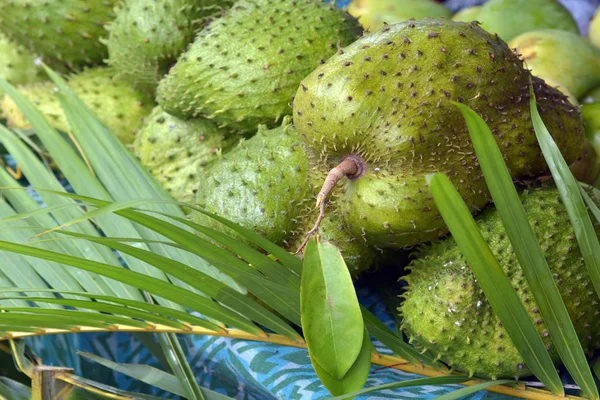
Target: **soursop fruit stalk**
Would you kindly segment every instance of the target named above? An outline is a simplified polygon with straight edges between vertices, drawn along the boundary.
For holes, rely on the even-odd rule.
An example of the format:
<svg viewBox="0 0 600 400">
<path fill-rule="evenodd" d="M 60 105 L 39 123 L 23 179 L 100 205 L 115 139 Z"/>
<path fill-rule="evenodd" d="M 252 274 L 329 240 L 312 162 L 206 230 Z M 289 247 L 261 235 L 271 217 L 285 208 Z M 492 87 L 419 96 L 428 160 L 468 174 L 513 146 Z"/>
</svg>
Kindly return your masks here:
<svg viewBox="0 0 600 400">
<path fill-rule="evenodd" d="M 125 144 L 133 142 L 135 133 L 141 125 L 144 117 L 150 113 L 151 105 L 146 103 L 144 96 L 127 85 L 112 80 L 113 72 L 108 68 L 91 68 L 71 76 L 68 81 L 68 85 L 75 93 L 106 126 Z M 69 126 L 59 101 L 54 92 L 56 88 L 52 82 L 43 82 L 25 85 L 18 87 L 19 91 L 33 103 L 55 128 L 66 132 L 70 130 Z M 29 123 L 16 105 L 9 96 L 5 95 L 0 107 L 9 127 L 19 129 L 27 129 L 31 127 Z"/>
<path fill-rule="evenodd" d="M 117 0 L 0 0 L 0 29 L 13 40 L 21 44 L 33 52 L 42 56 L 44 60 L 56 68 L 61 68 L 65 66 L 71 69 L 79 69 L 83 66 L 101 63 L 107 54 L 105 46 L 99 42 L 99 38 L 105 35 L 104 25 L 114 17 L 113 7 Z"/>
<path fill-rule="evenodd" d="M 41 81 L 45 80 L 45 75 L 41 69 L 35 63 L 35 56 L 25 49 L 25 48 L 10 40 L 0 32 L 0 76 L 12 84 L 23 84 Z M 0 97 L 3 96 L 3 92 L 0 88 Z"/>
<path fill-rule="evenodd" d="M 107 26 L 109 33 L 106 43 L 109 55 L 108 62 L 114 69 L 118 78 L 153 96 L 160 79 L 192 40 L 195 31 L 200 28 L 203 18 L 223 12 L 221 7 L 229 7 L 232 2 L 211 0 L 127 0 L 116 9 L 116 19 Z"/>
<path fill-rule="evenodd" d="M 352 43 L 360 29 L 357 22 L 342 11 L 329 4 L 314 0 L 239 0 L 226 15 L 213 21 L 200 33 L 187 51 L 183 53 L 165 78 L 160 82 L 157 93 L 157 101 L 170 114 L 185 118 L 201 116 L 242 131 L 254 131 L 258 124 L 273 125 L 284 116 L 292 113 L 289 105 L 301 79 L 337 50 L 338 44 L 342 46 Z"/>
<path fill-rule="evenodd" d="M 240 139 L 217 127 L 210 121 L 202 119 L 181 120 L 170 115 L 157 107 L 147 119 L 143 126 L 137 134 L 133 146 L 134 152 L 140 161 L 171 195 L 175 200 L 193 205 L 195 199 L 198 182 L 205 170 L 221 159 L 222 155 L 231 149 Z"/>
<path fill-rule="evenodd" d="M 496 316 L 454 240 L 450 238 L 422 249 L 419 256 L 410 266 L 410 274 L 404 278 L 409 284 L 401 310 L 403 321 L 402 328 L 414 345 L 447 363 L 455 369 L 486 378 L 514 377 L 525 376 L 531 373 Z M 584 349 L 589 352 L 600 346 L 600 320 L 599 301 L 588 274 L 568 216 L 556 188 L 548 185 L 541 188 L 531 188 L 521 195 L 521 199 L 529 221 L 533 228 L 550 267 Z M 553 359 L 558 362 L 559 358 L 512 248 L 496 209 L 488 209 L 478 219 L 478 225 L 482 234 L 525 306 L 548 348 Z"/>
<path fill-rule="evenodd" d="M 462 102 L 475 110 L 486 120 L 502 150 L 513 177 L 535 177 L 547 171 L 529 116 L 529 87 L 531 76 L 519 59 L 501 39 L 481 29 L 477 24 L 429 19 L 392 25 L 362 38 L 340 51 L 303 80 L 294 100 L 294 124 L 307 145 L 319 155 L 323 165 L 331 169 L 318 198 L 321 203 L 338 181 L 342 191 L 331 208 L 339 211 L 355 236 L 365 238 L 371 246 L 397 248 L 434 240 L 445 234 L 447 230 L 428 191 L 424 176 L 437 172 L 446 172 L 474 213 L 488 202 L 489 196 L 463 117 L 452 101 Z M 581 152 L 584 138 L 582 122 L 578 110 L 559 92 L 533 77 L 534 88 L 545 123 L 568 162 L 573 162 Z"/>
</svg>

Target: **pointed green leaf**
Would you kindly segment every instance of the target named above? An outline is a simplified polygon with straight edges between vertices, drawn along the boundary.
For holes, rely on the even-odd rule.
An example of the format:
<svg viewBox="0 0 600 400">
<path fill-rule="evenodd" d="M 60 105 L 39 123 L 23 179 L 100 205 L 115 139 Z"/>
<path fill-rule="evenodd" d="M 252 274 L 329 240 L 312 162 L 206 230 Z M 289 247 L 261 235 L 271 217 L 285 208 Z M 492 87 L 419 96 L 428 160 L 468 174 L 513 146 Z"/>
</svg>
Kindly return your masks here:
<svg viewBox="0 0 600 400">
<path fill-rule="evenodd" d="M 177 378 L 181 386 L 187 394 L 186 397 L 190 400 L 206 400 L 201 390 L 190 366 L 181 347 L 176 335 L 172 333 L 158 333 L 157 336 L 166 359 L 171 369 Z"/>
<path fill-rule="evenodd" d="M 454 400 L 459 399 L 463 397 L 491 387 L 506 384 L 514 383 L 514 380 L 497 380 L 493 381 L 488 381 L 480 383 L 457 390 L 440 396 L 435 398 L 434 400 Z"/>
<path fill-rule="evenodd" d="M 0 399 L 11 400 L 31 400 L 31 388 L 5 377 L 0 377 Z"/>
</svg>

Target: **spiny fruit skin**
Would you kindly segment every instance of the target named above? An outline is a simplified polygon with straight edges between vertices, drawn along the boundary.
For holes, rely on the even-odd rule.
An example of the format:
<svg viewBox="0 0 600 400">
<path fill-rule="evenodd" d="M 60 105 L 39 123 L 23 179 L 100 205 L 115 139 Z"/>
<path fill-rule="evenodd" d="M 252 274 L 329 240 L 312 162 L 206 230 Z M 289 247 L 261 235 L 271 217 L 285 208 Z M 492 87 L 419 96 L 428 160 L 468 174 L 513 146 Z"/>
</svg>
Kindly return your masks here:
<svg viewBox="0 0 600 400">
<path fill-rule="evenodd" d="M 133 85 L 140 90 L 153 96 L 157 85 L 162 76 L 166 74 L 169 68 L 192 40 L 195 30 L 200 27 L 202 18 L 221 11 L 217 4 L 227 8 L 233 3 L 229 1 L 219 2 L 215 0 L 205 0 L 201 1 L 193 0 L 126 0 L 117 7 L 115 20 L 106 27 L 109 33 L 106 43 L 109 55 L 108 62 L 114 69 L 118 78 Z"/>
<path fill-rule="evenodd" d="M 573 95 L 579 98 L 587 92 L 600 84 L 600 50 L 591 45 L 581 35 L 559 30 L 547 29 L 525 33 L 513 39 L 509 44 L 514 49 L 523 57 L 527 67 L 532 70 L 532 74 L 543 79 L 550 79 L 561 84 Z"/>
<path fill-rule="evenodd" d="M 100 64 L 106 56 L 106 47 L 97 40 L 105 34 L 104 25 L 114 17 L 113 8 L 116 0 L 0 0 L 0 30 L 7 34 L 10 38 L 23 45 L 35 53 L 40 55 L 55 68 L 65 66 L 71 69 L 78 69 L 86 65 Z"/>
<path fill-rule="evenodd" d="M 450 238 L 423 249 L 419 257 L 410 266 L 410 274 L 404 278 L 409 284 L 401 310 L 403 329 L 413 344 L 446 362 L 455 369 L 488 378 L 513 377 L 526 376 L 530 372 L 491 307 L 454 240 Z M 566 211 L 559 199 L 557 188 L 547 186 L 526 191 L 521 197 L 528 219 L 536 234 L 584 349 L 591 351 L 600 345 L 600 313 L 598 305 L 599 300 L 594 290 Z M 554 361 L 558 362 L 559 358 L 526 280 L 496 210 L 491 208 L 478 218 L 478 225 L 484 238 L 517 292 L 549 350 Z"/>
<path fill-rule="evenodd" d="M 283 244 L 295 227 L 308 198 L 313 201 L 308 177 L 309 163 L 302 143 L 286 118 L 280 127 L 270 130 L 262 125 L 255 136 L 242 142 L 199 178 L 196 203 L 207 211 L 221 216 L 256 231 L 277 244 Z M 228 230 L 219 223 L 199 212 L 192 212 L 192 219 L 196 222 L 222 230 Z"/>
<path fill-rule="evenodd" d="M 430 19 L 388 26 L 357 41 L 341 51 L 303 80 L 294 100 L 294 124 L 308 146 L 320 155 L 324 164 L 333 169 L 345 155 L 356 154 L 367 163 L 367 172 L 357 180 L 343 180 L 343 192 L 336 200 L 336 207 L 357 237 L 364 237 L 371 246 L 394 248 L 409 246 L 436 239 L 448 232 L 426 187 L 425 175 L 436 172 L 446 173 L 474 212 L 484 206 L 488 200 L 487 189 L 475 156 L 464 119 L 451 100 L 464 103 L 482 115 L 500 145 L 513 177 L 538 176 L 547 170 L 529 119 L 529 75 L 516 55 L 498 38 L 479 28 L 476 24 Z M 576 159 L 583 147 L 583 127 L 579 113 L 561 93 L 534 77 L 534 86 L 540 111 L 549 130 L 569 163 Z"/>
<path fill-rule="evenodd" d="M 226 125 L 242 131 L 254 131 L 259 123 L 272 125 L 282 117 L 291 113 L 289 104 L 300 80 L 316 67 L 320 61 L 335 53 L 337 44 L 346 45 L 356 39 L 356 32 L 360 30 L 356 21 L 332 5 L 314 0 L 239 0 L 225 16 L 216 19 L 199 34 L 187 52 L 182 55 L 166 77 L 160 82 L 157 93 L 157 101 L 169 113 L 185 118 L 201 116 L 214 120 L 220 125 Z"/>
<path fill-rule="evenodd" d="M 137 134 L 133 144 L 134 152 L 140 161 L 171 195 L 175 199 L 181 202 L 191 204 L 195 202 L 196 189 L 200 175 L 204 174 L 205 170 L 221 159 L 221 155 L 229 151 L 240 138 L 216 127 L 212 122 L 202 119 L 181 120 L 166 113 L 157 106 Z"/>
<path fill-rule="evenodd" d="M 481 6 L 471 6 L 473 7 L 468 7 L 461 10 L 454 14 L 451 19 L 455 21 L 467 22 L 476 21 L 478 18 L 479 13 L 481 9 Z"/>
<path fill-rule="evenodd" d="M 357 18 L 362 27 L 366 30 L 373 31 L 380 29 L 385 23 L 389 24 L 393 24 L 407 20 L 412 18 L 419 19 L 426 17 L 450 17 L 453 13 L 443 5 L 432 0 L 353 0 L 348 7 L 348 13 Z"/>
<path fill-rule="evenodd" d="M 108 128 L 125 144 L 133 142 L 135 133 L 140 127 L 144 117 L 150 113 L 152 107 L 144 102 L 144 96 L 127 85 L 112 80 L 113 72 L 108 68 L 90 68 L 70 77 L 67 84 L 75 93 Z M 29 99 L 41 112 L 55 128 L 64 131 L 70 131 L 69 126 L 59 101 L 55 94 L 55 86 L 51 81 L 20 86 L 19 91 Z M 6 95 L 1 106 L 9 127 L 19 129 L 29 129 L 30 125 L 15 103 Z"/>
<path fill-rule="evenodd" d="M 571 32 L 575 34 L 579 34 L 579 29 L 576 22 L 568 10 L 564 7 L 556 0 L 490 0 L 482 6 L 477 16 L 477 20 L 482 23 L 482 28 L 492 33 L 498 34 L 502 39 L 508 42 L 517 36 L 525 32 L 543 29 L 557 29 Z"/>
<path fill-rule="evenodd" d="M 29 52 L 25 48 L 10 40 L 4 35 L 0 33 L 0 64 L 0 76 L 12 84 L 23 84 L 40 81 L 44 80 L 44 74 L 42 70 L 35 65 L 35 56 Z M 3 92 L 0 88 L 0 97 L 3 96 Z"/>
</svg>

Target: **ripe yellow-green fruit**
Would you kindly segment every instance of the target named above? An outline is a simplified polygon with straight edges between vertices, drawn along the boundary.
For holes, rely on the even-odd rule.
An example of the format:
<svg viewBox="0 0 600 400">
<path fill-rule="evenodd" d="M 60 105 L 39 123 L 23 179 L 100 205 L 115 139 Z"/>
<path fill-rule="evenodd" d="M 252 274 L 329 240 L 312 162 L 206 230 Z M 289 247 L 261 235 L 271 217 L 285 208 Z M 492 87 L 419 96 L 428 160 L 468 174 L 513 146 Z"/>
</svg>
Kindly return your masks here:
<svg viewBox="0 0 600 400">
<path fill-rule="evenodd" d="M 476 21 L 478 17 L 480 11 L 482 6 L 471 6 L 473 7 L 468 7 L 461 10 L 454 14 L 451 19 L 455 21 L 466 22 Z"/>
<path fill-rule="evenodd" d="M 361 30 L 356 21 L 347 14 L 330 4 L 315 0 L 239 0 L 224 17 L 214 19 L 199 35 L 160 83 L 157 92 L 157 100 L 164 110 L 183 119 L 201 116 L 213 120 L 219 125 L 227 126 L 244 132 L 255 131 L 258 124 L 266 124 L 272 126 L 284 116 L 291 114 L 290 103 L 300 81 L 323 61 L 336 52 L 337 48 L 351 43 Z"/>
<path fill-rule="evenodd" d="M 454 369 L 487 378 L 511 378 L 529 375 L 531 371 L 527 367 L 492 308 L 453 238 L 449 238 L 420 250 L 419 256 L 410 266 L 410 274 L 404 278 L 408 283 L 405 300 L 400 309 L 403 320 L 402 329 L 416 347 L 447 363 Z M 541 188 L 531 188 L 521 195 L 521 199 L 529 221 L 543 250 L 564 302 L 584 349 L 590 353 L 600 345 L 600 321 L 599 300 L 591 281 L 566 210 L 555 187 L 548 185 Z M 511 283 L 536 326 L 554 361 L 558 363 L 559 358 L 545 324 L 496 210 L 491 207 L 477 219 L 480 231 Z M 596 226 L 596 234 L 600 233 L 600 226 Z"/>
<path fill-rule="evenodd" d="M 68 81 L 68 85 L 75 93 L 106 126 L 125 144 L 133 142 L 135 133 L 141 125 L 144 117 L 150 113 L 151 105 L 146 103 L 144 96 L 127 85 L 112 80 L 113 72 L 108 68 L 91 68 L 71 76 Z M 33 103 L 54 127 L 62 131 L 70 131 L 69 125 L 59 101 L 55 94 L 55 85 L 50 82 L 39 82 L 18 87 L 19 91 Z M 7 125 L 12 128 L 27 129 L 31 127 L 29 123 L 16 105 L 6 94 L 0 107 L 7 121 Z"/>
<path fill-rule="evenodd" d="M 515 48 L 518 53 L 522 55 L 527 67 L 531 70 L 533 75 L 556 82 L 566 88 L 569 93 L 578 98 L 582 96 L 587 92 L 600 84 L 600 50 L 588 43 L 584 38 L 577 34 L 560 30 L 549 29 L 529 32 L 523 34 L 513 39 L 509 44 L 510 48 Z"/>
<path fill-rule="evenodd" d="M 45 80 L 45 73 L 35 64 L 35 56 L 18 44 L 10 40 L 0 32 L 0 76 L 13 85 L 30 83 Z M 0 88 L 0 97 L 3 96 L 3 92 Z"/>
<path fill-rule="evenodd" d="M 590 22 L 588 32 L 588 38 L 591 43 L 596 46 L 600 48 L 600 7 L 599 7 L 594 14 L 593 18 Z"/>
<path fill-rule="evenodd" d="M 483 30 L 475 23 L 466 23 L 437 19 L 425 19 L 387 26 L 358 40 L 328 60 L 302 81 L 294 100 L 294 124 L 308 147 L 319 156 L 328 176 L 318 197 L 322 203 L 338 181 L 341 192 L 330 209 L 337 210 L 356 237 L 363 237 L 372 247 L 399 248 L 437 239 L 448 231 L 426 186 L 425 175 L 437 172 L 446 173 L 474 212 L 482 208 L 489 198 L 486 185 L 473 150 L 466 124 L 454 101 L 468 105 L 485 119 L 501 148 L 513 177 L 535 177 L 548 172 L 530 121 L 529 98 L 530 75 L 518 58 L 501 39 Z M 578 157 L 583 147 L 583 126 L 577 109 L 558 91 L 536 78 L 532 78 L 539 108 L 545 123 L 569 164 Z"/>
<path fill-rule="evenodd" d="M 579 35 L 579 29 L 576 22 L 568 10 L 557 0 L 490 0 L 481 7 L 477 16 L 477 20 L 482 23 L 482 28 L 492 33 L 498 34 L 502 39 L 508 42 L 519 35 L 526 32 L 544 29 L 554 29 L 567 31 Z"/>
<path fill-rule="evenodd" d="M 353 0 L 348 7 L 348 11 L 352 16 L 356 17 L 361 25 L 365 30 L 374 31 L 379 29 L 385 24 L 393 24 L 411 19 L 421 19 L 425 17 L 450 17 L 453 13 L 443 5 L 432 0 Z"/>
<path fill-rule="evenodd" d="M 105 35 L 104 25 L 114 18 L 113 7 L 117 0 L 0 0 L 0 28 L 8 37 L 24 46 L 34 53 L 42 56 L 44 60 L 55 68 L 63 69 L 66 65 L 69 69 L 79 69 L 84 66 L 97 64 L 101 63 L 107 54 L 105 46 L 98 39 Z"/>
</svg>

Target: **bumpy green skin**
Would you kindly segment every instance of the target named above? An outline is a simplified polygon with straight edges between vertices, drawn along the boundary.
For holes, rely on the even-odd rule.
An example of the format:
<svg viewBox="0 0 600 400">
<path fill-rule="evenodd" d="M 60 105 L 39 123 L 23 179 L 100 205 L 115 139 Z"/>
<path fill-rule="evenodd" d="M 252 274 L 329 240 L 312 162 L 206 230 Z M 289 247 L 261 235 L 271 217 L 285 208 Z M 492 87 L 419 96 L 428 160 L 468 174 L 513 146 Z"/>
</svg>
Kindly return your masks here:
<svg viewBox="0 0 600 400">
<path fill-rule="evenodd" d="M 134 152 L 140 161 L 171 195 L 175 199 L 181 202 L 191 204 L 195 203 L 196 188 L 201 174 L 216 162 L 239 141 L 240 137 L 232 136 L 228 132 L 218 128 L 210 121 L 201 119 L 183 120 L 172 116 L 157 107 L 147 119 L 143 126 L 137 134 L 133 144 Z"/>
<path fill-rule="evenodd" d="M 432 0 L 353 0 L 348 7 L 348 11 L 352 16 L 356 17 L 361 25 L 365 30 L 374 31 L 383 27 L 384 23 L 393 24 L 411 19 L 421 19 L 425 17 L 449 17 L 453 14 L 448 8 L 443 5 Z"/>
<path fill-rule="evenodd" d="M 507 42 L 519 35 L 526 32 L 542 29 L 557 29 L 571 32 L 575 34 L 579 34 L 579 30 L 577 24 L 569 11 L 556 0 L 490 0 L 482 6 L 477 16 L 477 20 L 482 23 L 482 28 L 492 33 L 498 34 L 501 38 Z"/>
<path fill-rule="evenodd" d="M 250 139 L 243 141 L 203 175 L 199 179 L 196 203 L 207 211 L 219 215 L 256 231 L 275 243 L 282 244 L 287 240 L 297 225 L 308 199 L 313 200 L 308 177 L 309 163 L 303 144 L 291 126 L 289 120 L 285 119 L 283 125 L 270 131 L 262 125 L 257 134 Z M 192 219 L 201 224 L 223 230 L 222 225 L 198 212 L 192 212 Z"/>
<path fill-rule="evenodd" d="M 476 21 L 478 18 L 479 13 L 481 9 L 481 6 L 471 6 L 473 7 L 468 7 L 459 11 L 453 15 L 451 19 L 455 21 L 467 22 Z"/>
<path fill-rule="evenodd" d="M 346 45 L 354 40 L 358 24 L 346 14 L 332 5 L 314 0 L 239 0 L 232 8 L 228 14 L 215 20 L 200 33 L 187 52 L 182 55 L 166 77 L 160 83 L 157 93 L 157 101 L 169 113 L 182 117 L 202 116 L 243 131 L 255 130 L 258 124 L 272 125 L 282 117 L 291 113 L 289 105 L 301 79 L 316 67 L 320 61 L 335 53 L 337 44 Z"/>
<path fill-rule="evenodd" d="M 425 175 L 436 172 L 446 173 L 474 212 L 488 202 L 487 189 L 475 157 L 464 119 L 452 101 L 460 101 L 479 112 L 488 123 L 501 148 L 513 177 L 538 176 L 547 170 L 529 118 L 529 74 L 504 42 L 472 24 L 441 20 L 422 20 L 392 25 L 357 41 L 333 57 L 303 80 L 294 100 L 294 123 L 308 146 L 321 155 L 324 164 L 332 169 L 344 155 L 356 154 L 367 162 L 367 171 L 360 179 L 340 181 L 343 192 L 336 200 L 336 206 L 356 236 L 365 238 L 372 246 L 398 248 L 436 239 L 447 232 L 427 187 Z M 579 113 L 561 93 L 534 77 L 534 88 L 545 123 L 569 163 L 576 159 L 583 146 L 583 128 Z"/>
<path fill-rule="evenodd" d="M 450 238 L 422 250 L 419 258 L 410 265 L 411 272 L 405 279 L 409 285 L 401 311 L 403 318 L 403 329 L 413 344 L 448 363 L 455 369 L 488 378 L 513 377 L 525 376 L 530 373 L 487 300 L 454 240 Z M 521 196 L 525 210 L 543 250 L 584 349 L 590 352 L 600 344 L 600 314 L 598 307 L 598 298 L 594 291 L 565 209 L 560 201 L 557 189 L 547 186 L 540 189 L 532 189 Z M 483 235 L 536 325 L 555 362 L 560 360 L 548 335 L 546 327 L 538 310 L 496 210 L 490 209 L 478 217 L 478 225 Z"/>
<path fill-rule="evenodd" d="M 116 10 L 116 17 L 113 23 L 107 26 L 109 33 L 106 43 L 109 55 L 108 62 L 116 72 L 117 77 L 154 97 L 154 92 L 162 76 L 167 73 L 169 68 L 192 40 L 195 30 L 200 27 L 202 18 L 223 11 L 217 4 L 226 7 L 231 6 L 231 1 L 219 2 L 215 0 L 165 0 L 161 1 L 151 0 L 126 0 Z"/>
<path fill-rule="evenodd" d="M 520 35 L 509 43 L 511 48 L 516 48 L 518 53 L 522 55 L 527 66 L 531 70 L 533 75 L 560 83 L 573 95 L 579 98 L 592 89 L 600 85 L 600 50 L 591 45 L 580 35 L 565 31 L 549 29 L 530 32 Z"/>
<path fill-rule="evenodd" d="M 127 85 L 112 80 L 113 72 L 107 68 L 92 68 L 72 76 L 68 82 L 69 86 L 102 122 L 125 144 L 133 142 L 135 133 L 141 125 L 144 117 L 150 113 L 152 107 L 144 102 L 144 96 Z M 51 81 L 26 85 L 19 87 L 20 92 L 28 98 L 36 106 L 55 128 L 64 131 L 69 131 L 69 125 L 64 115 L 58 99 L 54 94 L 55 86 Z M 28 121 L 10 98 L 6 95 L 1 106 L 9 127 L 20 129 L 30 128 Z"/>
<path fill-rule="evenodd" d="M 99 42 L 99 38 L 105 35 L 104 25 L 114 17 L 113 8 L 116 0 L 0 0 L 0 30 L 7 34 L 10 38 L 23 45 L 33 52 L 42 56 L 45 62 L 50 63 L 53 67 L 58 68 L 66 66 L 71 69 L 78 69 L 83 66 L 101 63 L 107 54 L 105 46 Z"/>
<path fill-rule="evenodd" d="M 35 65 L 35 56 L 29 52 L 24 48 L 16 43 L 11 41 L 4 35 L 0 32 L 0 76 L 12 84 L 25 84 L 44 80 L 44 73 L 39 67 Z M 0 88 L 0 97 L 4 94 Z"/>
</svg>

